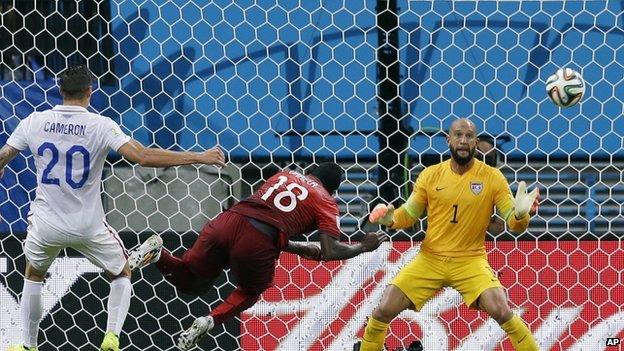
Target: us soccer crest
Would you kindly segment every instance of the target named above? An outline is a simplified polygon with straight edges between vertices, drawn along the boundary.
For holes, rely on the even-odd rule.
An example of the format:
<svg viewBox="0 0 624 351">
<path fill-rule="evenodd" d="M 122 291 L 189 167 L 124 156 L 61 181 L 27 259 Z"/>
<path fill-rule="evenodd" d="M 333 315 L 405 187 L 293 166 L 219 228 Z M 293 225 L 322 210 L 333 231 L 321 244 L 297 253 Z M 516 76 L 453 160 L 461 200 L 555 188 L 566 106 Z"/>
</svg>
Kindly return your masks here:
<svg viewBox="0 0 624 351">
<path fill-rule="evenodd" d="M 471 182 L 470 187 L 470 188 L 474 195 L 478 195 L 482 192 L 483 188 L 483 183 L 481 182 Z"/>
</svg>

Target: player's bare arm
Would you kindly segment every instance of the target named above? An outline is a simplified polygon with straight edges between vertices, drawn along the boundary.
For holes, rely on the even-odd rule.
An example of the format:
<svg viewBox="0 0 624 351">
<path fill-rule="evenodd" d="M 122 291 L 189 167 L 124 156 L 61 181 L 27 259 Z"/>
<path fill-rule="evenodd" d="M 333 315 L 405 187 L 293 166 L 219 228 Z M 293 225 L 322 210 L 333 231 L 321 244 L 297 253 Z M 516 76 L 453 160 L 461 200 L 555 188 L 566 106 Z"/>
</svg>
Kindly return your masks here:
<svg viewBox="0 0 624 351">
<path fill-rule="evenodd" d="M 367 233 L 359 243 L 352 245 L 342 243 L 332 236 L 322 233 L 319 234 L 319 238 L 321 245 L 322 260 L 326 261 L 333 260 L 339 260 L 351 258 L 365 252 L 375 251 L 383 242 L 387 240 L 387 235 L 381 231 L 376 233 Z"/>
<path fill-rule="evenodd" d="M 286 252 L 292 253 L 307 259 L 317 261 L 321 261 L 322 257 L 321 248 L 317 245 L 312 243 L 308 243 L 300 242 L 289 240 L 288 244 L 284 250 Z"/>
<path fill-rule="evenodd" d="M 118 153 L 130 161 L 145 167 L 166 167 L 193 164 L 203 164 L 225 167 L 225 158 L 222 150 L 216 146 L 203 152 L 181 152 L 162 149 L 145 147 L 136 140 L 131 140 L 119 148 Z"/>
<path fill-rule="evenodd" d="M 4 171 L 4 167 L 14 158 L 18 155 L 20 151 L 9 145 L 4 145 L 0 150 L 0 179 L 3 175 Z"/>
</svg>

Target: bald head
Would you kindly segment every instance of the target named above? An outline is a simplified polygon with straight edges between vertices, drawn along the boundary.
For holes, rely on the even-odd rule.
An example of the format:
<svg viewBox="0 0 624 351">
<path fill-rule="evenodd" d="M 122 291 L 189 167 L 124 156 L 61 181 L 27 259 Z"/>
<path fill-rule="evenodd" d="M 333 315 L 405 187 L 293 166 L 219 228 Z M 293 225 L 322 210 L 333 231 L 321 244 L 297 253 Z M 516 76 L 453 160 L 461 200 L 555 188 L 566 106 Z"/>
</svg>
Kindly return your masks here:
<svg viewBox="0 0 624 351">
<path fill-rule="evenodd" d="M 477 132 L 475 124 L 473 122 L 466 118 L 459 118 L 452 122 L 451 126 L 449 130 L 449 135 L 453 131 L 457 129 L 464 129 L 472 131 L 475 135 L 476 137 Z"/>
<path fill-rule="evenodd" d="M 475 124 L 466 118 L 461 118 L 453 121 L 449 130 L 447 139 L 452 158 L 456 162 L 460 165 L 465 165 L 471 162 L 476 152 L 477 138 L 477 133 Z"/>
</svg>

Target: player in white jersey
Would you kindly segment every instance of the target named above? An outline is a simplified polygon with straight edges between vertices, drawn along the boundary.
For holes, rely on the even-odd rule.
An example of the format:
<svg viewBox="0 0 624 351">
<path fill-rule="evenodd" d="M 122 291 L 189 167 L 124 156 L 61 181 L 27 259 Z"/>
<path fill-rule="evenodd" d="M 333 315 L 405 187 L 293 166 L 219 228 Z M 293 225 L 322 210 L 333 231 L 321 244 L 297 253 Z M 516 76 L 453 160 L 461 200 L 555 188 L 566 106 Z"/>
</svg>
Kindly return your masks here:
<svg viewBox="0 0 624 351">
<path fill-rule="evenodd" d="M 128 160 L 147 167 L 165 167 L 189 164 L 208 164 L 224 166 L 224 154 L 217 146 L 201 153 L 189 152 L 178 152 L 154 148 L 146 148 L 123 133 L 119 126 L 109 118 L 90 112 L 86 109 L 91 98 L 93 76 L 85 66 L 75 66 L 67 69 L 61 76 L 60 89 L 64 103 L 46 111 L 33 113 L 21 121 L 0 151 L 0 177 L 4 168 L 19 152 L 28 148 L 34 156 L 38 182 L 35 199 L 31 204 L 24 250 L 27 259 L 23 292 L 20 304 L 23 330 L 22 344 L 13 346 L 8 350 L 37 350 L 37 338 L 39 323 L 43 312 L 41 293 L 44 277 L 52 262 L 62 249 L 70 247 L 80 252 L 94 264 L 103 269 L 112 280 L 108 304 L 108 316 L 107 327 L 101 350 L 119 350 L 119 335 L 128 311 L 132 289 L 126 251 L 116 232 L 106 223 L 100 195 L 103 165 L 110 149 L 116 151 Z"/>
</svg>

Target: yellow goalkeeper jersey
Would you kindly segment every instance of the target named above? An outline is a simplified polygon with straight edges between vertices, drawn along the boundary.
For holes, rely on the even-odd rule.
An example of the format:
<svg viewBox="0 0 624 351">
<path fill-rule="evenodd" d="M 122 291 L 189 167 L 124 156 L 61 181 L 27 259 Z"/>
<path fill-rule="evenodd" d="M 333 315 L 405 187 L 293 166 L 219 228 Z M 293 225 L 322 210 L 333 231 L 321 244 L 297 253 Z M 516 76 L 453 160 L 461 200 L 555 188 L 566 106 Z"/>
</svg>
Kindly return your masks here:
<svg viewBox="0 0 624 351">
<path fill-rule="evenodd" d="M 529 215 L 517 220 L 513 213 L 513 198 L 507 180 L 499 170 L 476 159 L 471 169 L 462 175 L 452 172 L 450 160 L 425 168 L 418 177 L 412 193 L 407 202 L 395 211 L 393 228 L 405 228 L 413 225 L 426 209 L 428 226 L 421 250 L 438 255 L 456 257 L 485 255 L 485 235 L 496 205 L 499 214 L 507 223 L 510 229 L 515 232 L 523 232 L 528 227 Z"/>
</svg>

